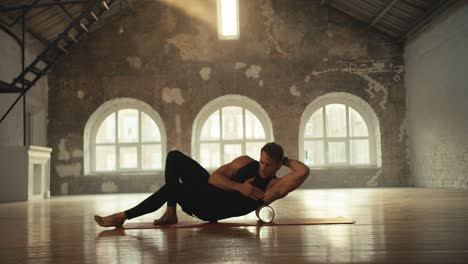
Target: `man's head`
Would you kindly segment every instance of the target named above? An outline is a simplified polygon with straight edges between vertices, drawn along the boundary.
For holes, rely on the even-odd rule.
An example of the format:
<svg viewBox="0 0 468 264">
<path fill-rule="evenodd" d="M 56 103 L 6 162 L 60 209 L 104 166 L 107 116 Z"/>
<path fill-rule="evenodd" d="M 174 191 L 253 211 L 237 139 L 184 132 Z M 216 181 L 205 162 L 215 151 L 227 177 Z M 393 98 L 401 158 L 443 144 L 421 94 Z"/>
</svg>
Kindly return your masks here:
<svg viewBox="0 0 468 264">
<path fill-rule="evenodd" d="M 282 165 L 284 157 L 284 153 L 283 149 L 278 143 L 270 142 L 263 146 L 261 150 L 260 164 L 259 173 L 262 178 L 270 177 L 275 175 Z"/>
</svg>

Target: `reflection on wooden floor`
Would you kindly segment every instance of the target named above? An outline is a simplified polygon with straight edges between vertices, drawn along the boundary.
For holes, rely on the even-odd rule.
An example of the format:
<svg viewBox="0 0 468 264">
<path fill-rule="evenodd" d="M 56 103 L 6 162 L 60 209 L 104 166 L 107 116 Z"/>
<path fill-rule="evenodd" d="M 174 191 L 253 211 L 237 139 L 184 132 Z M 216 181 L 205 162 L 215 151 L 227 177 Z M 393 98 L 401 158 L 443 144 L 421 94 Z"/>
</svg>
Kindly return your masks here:
<svg viewBox="0 0 468 264">
<path fill-rule="evenodd" d="M 224 262 L 249 263 L 468 263 L 468 192 L 459 190 L 404 188 L 386 188 L 382 189 L 353 189 L 301 190 L 272 205 L 275 209 L 277 218 L 330 217 L 341 216 L 353 218 L 357 222 L 352 225 L 272 226 L 256 227 L 158 229 L 134 230 L 107 229 L 96 226 L 92 217 L 95 212 L 104 215 L 129 208 L 145 198 L 148 194 L 55 197 L 42 201 L 0 204 L 0 263 L 201 263 Z M 149 222 L 163 214 L 162 210 L 128 222 Z M 179 212 L 179 220 L 186 221 L 193 219 Z M 256 219 L 254 213 L 239 219 Z"/>
</svg>

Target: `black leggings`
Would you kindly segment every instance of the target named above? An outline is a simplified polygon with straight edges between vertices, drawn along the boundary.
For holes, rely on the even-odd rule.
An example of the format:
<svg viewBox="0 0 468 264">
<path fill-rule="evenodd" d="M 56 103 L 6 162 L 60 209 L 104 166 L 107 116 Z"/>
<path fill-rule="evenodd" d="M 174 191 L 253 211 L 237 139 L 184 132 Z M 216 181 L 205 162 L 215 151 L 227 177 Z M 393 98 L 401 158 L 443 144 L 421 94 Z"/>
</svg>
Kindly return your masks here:
<svg viewBox="0 0 468 264">
<path fill-rule="evenodd" d="M 176 206 L 177 202 L 187 212 L 198 206 L 194 203 L 200 202 L 200 198 L 209 195 L 210 187 L 208 183 L 209 173 L 199 164 L 196 161 L 179 151 L 170 151 L 166 157 L 165 174 L 165 185 L 146 199 L 136 206 L 124 212 L 128 220 L 157 210 L 167 202 L 167 206 Z"/>
</svg>

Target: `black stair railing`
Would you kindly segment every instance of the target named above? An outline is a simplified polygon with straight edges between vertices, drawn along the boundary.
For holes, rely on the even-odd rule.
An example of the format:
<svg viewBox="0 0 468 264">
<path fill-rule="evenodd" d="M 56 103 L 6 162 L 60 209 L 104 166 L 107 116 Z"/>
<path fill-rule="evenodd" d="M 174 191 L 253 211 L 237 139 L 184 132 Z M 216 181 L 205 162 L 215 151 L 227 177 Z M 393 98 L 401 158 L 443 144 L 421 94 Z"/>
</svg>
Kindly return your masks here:
<svg viewBox="0 0 468 264">
<path fill-rule="evenodd" d="M 7 111 L 0 120 L 0 124 L 3 121 L 21 97 L 25 95 L 36 83 L 40 78 L 47 74 L 48 70 L 58 61 L 81 41 L 92 26 L 100 20 L 99 18 L 107 11 L 116 0 L 95 0 L 76 18 L 71 22 L 69 26 L 34 59 L 16 78 L 14 78 L 12 83 L 7 83 L 3 81 L 0 81 L 0 93 L 22 93 Z"/>
<path fill-rule="evenodd" d="M 23 82 L 26 90 L 28 90 L 44 75 L 45 75 L 50 68 L 56 62 L 71 49 L 76 46 L 88 31 L 93 24 L 99 21 L 99 17 L 106 11 L 110 9 L 109 8 L 114 1 L 110 0 L 106 1 L 102 0 L 95 1 L 86 9 L 51 43 L 44 50 L 17 78 L 15 78 L 12 84 L 14 86 Z"/>
</svg>

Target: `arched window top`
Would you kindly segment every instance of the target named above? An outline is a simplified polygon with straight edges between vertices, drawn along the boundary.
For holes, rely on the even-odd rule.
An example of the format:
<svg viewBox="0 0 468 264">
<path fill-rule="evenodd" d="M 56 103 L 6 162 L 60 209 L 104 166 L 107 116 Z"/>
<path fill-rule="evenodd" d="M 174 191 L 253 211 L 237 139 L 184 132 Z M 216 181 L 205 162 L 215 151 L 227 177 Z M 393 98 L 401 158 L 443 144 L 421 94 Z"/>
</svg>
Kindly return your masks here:
<svg viewBox="0 0 468 264">
<path fill-rule="evenodd" d="M 356 96 L 346 93 L 330 93 L 318 98 L 307 107 L 302 116 L 299 133 L 299 157 L 303 162 L 311 167 L 375 167 L 381 165 L 380 136 L 379 121 L 373 109 L 363 100 Z"/>
<path fill-rule="evenodd" d="M 196 117 L 193 127 L 192 140 L 192 156 L 206 168 L 211 169 L 216 168 L 223 164 L 230 162 L 235 158 L 242 155 L 247 155 L 255 159 L 259 158 L 261 148 L 264 144 L 273 140 L 272 125 L 269 117 L 266 112 L 258 103 L 247 97 L 239 95 L 227 95 L 216 99 L 205 105 Z"/>
<path fill-rule="evenodd" d="M 84 164 L 85 174 L 107 173 L 144 172 L 148 172 L 162 170 L 164 165 L 164 158 L 166 151 L 166 134 L 164 125 L 161 118 L 157 112 L 152 109 L 149 105 L 139 100 L 128 98 L 118 98 L 105 103 L 93 113 L 86 124 L 84 138 Z"/>
</svg>

